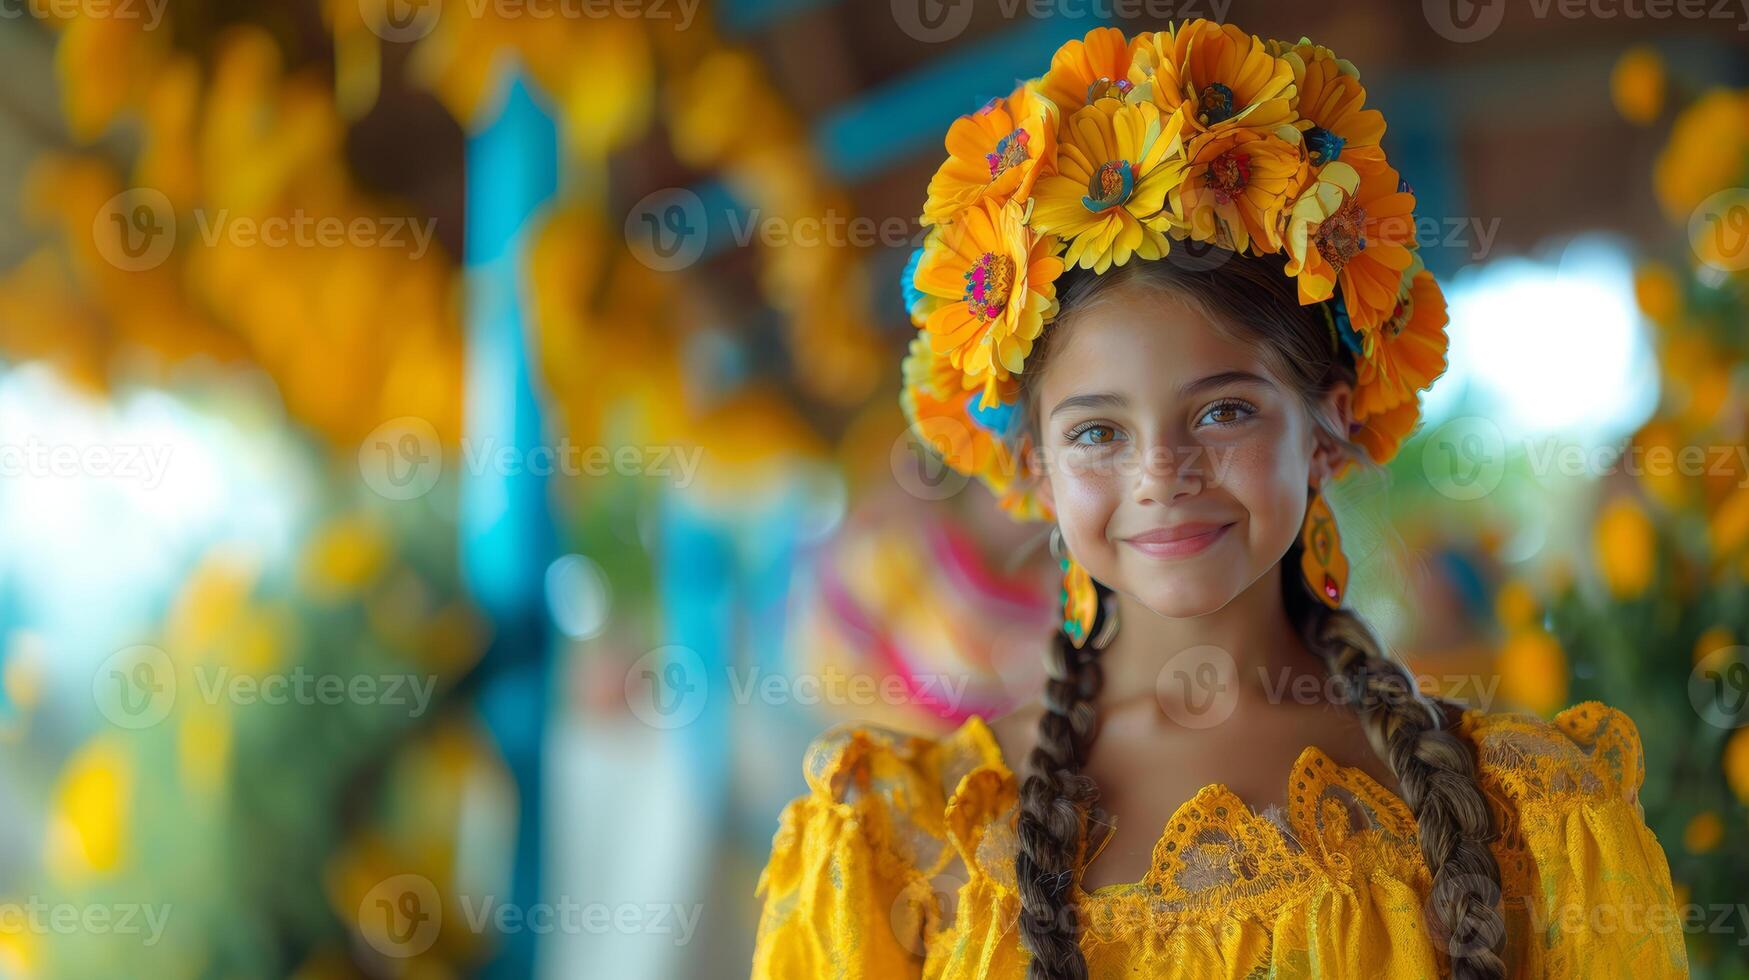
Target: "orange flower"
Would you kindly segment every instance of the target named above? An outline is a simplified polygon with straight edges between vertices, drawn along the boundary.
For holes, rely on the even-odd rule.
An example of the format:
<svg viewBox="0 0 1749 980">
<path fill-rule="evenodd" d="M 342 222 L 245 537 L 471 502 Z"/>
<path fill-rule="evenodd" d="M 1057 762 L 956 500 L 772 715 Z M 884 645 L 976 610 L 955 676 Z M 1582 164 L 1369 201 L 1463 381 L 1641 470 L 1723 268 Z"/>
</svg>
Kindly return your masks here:
<svg viewBox="0 0 1749 980">
<path fill-rule="evenodd" d="M 1631 599 L 1643 593 L 1651 583 L 1655 564 L 1655 532 L 1649 518 L 1632 498 L 1624 496 L 1611 501 L 1603 510 L 1594 529 L 1594 543 L 1600 571 L 1611 594 L 1618 598 Z"/>
<path fill-rule="evenodd" d="M 1284 271 L 1297 277 L 1301 304 L 1327 300 L 1339 282 L 1352 324 L 1357 331 L 1375 331 L 1396 306 L 1401 281 L 1412 260 L 1411 249 L 1416 246 L 1412 195 L 1400 189 L 1400 175 L 1387 165 L 1363 174 L 1340 160 L 1324 165 L 1288 212 L 1286 246 L 1290 257 Z"/>
<path fill-rule="evenodd" d="M 1133 87 L 1129 77 L 1133 47 L 1118 28 L 1104 27 L 1090 30 L 1083 39 L 1066 41 L 1053 55 L 1051 68 L 1041 80 L 1042 95 L 1057 105 L 1065 117 L 1103 97 L 1125 98 Z"/>
<path fill-rule="evenodd" d="M 1169 248 L 1164 231 L 1171 220 L 1164 207 L 1167 196 L 1183 178 L 1185 165 L 1180 134 L 1183 120 L 1180 114 L 1163 115 L 1153 104 L 1129 105 L 1108 97 L 1073 113 L 1058 146 L 1057 174 L 1043 178 L 1035 189 L 1031 226 L 1069 241 L 1064 263 L 1104 273 L 1112 264 L 1123 265 L 1133 252 L 1145 259 L 1159 259 Z"/>
<path fill-rule="evenodd" d="M 1320 167 L 1339 158 L 1363 172 L 1384 165 L 1385 157 L 1380 142 L 1385 130 L 1385 121 L 1380 111 L 1364 108 L 1365 91 L 1351 64 L 1335 57 L 1328 49 L 1304 42 L 1282 53 L 1282 59 L 1292 67 L 1303 139 L 1310 164 Z"/>
<path fill-rule="evenodd" d="M 949 156 L 931 180 L 921 222 L 928 226 L 951 220 L 953 213 L 985 196 L 1024 202 L 1031 194 L 1036 179 L 1053 168 L 1059 114 L 1055 106 L 1023 84 L 1006 98 L 996 98 L 974 113 L 960 117 L 950 126 L 945 142 Z"/>
<path fill-rule="evenodd" d="M 1673 125 L 1670 138 L 1654 165 L 1654 188 L 1668 219 L 1686 226 L 1694 209 L 1715 192 L 1737 185 L 1749 160 L 1749 92 L 1713 88 L 1682 111 Z"/>
<path fill-rule="evenodd" d="M 1195 136 L 1189 148 L 1190 159 L 1183 182 L 1173 194 L 1173 211 L 1195 239 L 1242 251 L 1249 248 L 1262 255 L 1280 251 L 1279 226 L 1282 212 L 1297 195 L 1305 180 L 1305 168 L 1297 147 L 1271 135 L 1263 135 L 1252 129 L 1233 128 Z"/>
<path fill-rule="evenodd" d="M 1182 24 L 1175 30 L 1139 34 L 1134 45 L 1130 77 L 1138 100 L 1151 100 L 1167 113 L 1186 106 L 1187 128 L 1193 133 L 1245 128 L 1262 133 L 1275 132 L 1290 141 L 1295 139 L 1293 106 L 1294 78 L 1290 63 L 1271 54 L 1261 40 L 1234 25 L 1199 19 Z"/>
<path fill-rule="evenodd" d="M 1382 464 L 1394 457 L 1405 439 L 1414 427 L 1419 417 L 1419 408 L 1415 399 L 1410 399 L 1395 408 L 1367 416 L 1357 416 L 1357 428 L 1353 434 L 1353 440 L 1367 450 L 1369 456 L 1376 462 Z"/>
<path fill-rule="evenodd" d="M 1372 416 L 1414 399 L 1418 391 L 1427 389 L 1445 370 L 1448 340 L 1445 328 L 1448 319 L 1444 295 L 1431 273 L 1421 268 L 1418 257 L 1402 283 L 1395 309 L 1377 330 L 1361 334 L 1365 352 L 1357 368 L 1356 413 Z"/>
<path fill-rule="evenodd" d="M 944 230 L 939 247 L 927 251 L 920 261 L 913 283 L 922 293 L 949 301 L 930 314 L 925 325 L 935 352 L 947 354 L 950 364 L 967 375 L 967 387 L 983 386 L 983 407 L 997 404 L 1000 384 L 1019 372 L 1047 318 L 1056 315 L 1055 280 L 1063 270 L 1063 261 L 1053 254 L 1059 242 L 1054 236 L 1039 234 L 1025 225 L 1021 207 L 1013 201 L 1000 202 L 987 197 L 964 210 Z"/>
<path fill-rule="evenodd" d="M 1664 63 L 1656 48 L 1646 45 L 1639 45 L 1623 52 L 1611 73 L 1611 94 L 1618 111 L 1628 121 L 1644 125 L 1656 119 L 1663 106 L 1666 84 Z"/>
</svg>

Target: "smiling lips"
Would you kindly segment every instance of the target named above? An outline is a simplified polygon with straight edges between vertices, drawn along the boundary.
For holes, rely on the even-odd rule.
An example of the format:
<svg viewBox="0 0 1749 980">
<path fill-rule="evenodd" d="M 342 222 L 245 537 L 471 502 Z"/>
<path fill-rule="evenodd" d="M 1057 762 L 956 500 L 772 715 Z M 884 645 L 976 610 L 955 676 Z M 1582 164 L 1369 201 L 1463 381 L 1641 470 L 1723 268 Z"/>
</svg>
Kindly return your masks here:
<svg viewBox="0 0 1749 980">
<path fill-rule="evenodd" d="M 1186 523 L 1164 528 L 1159 528 L 1121 540 L 1150 558 L 1175 558 L 1191 556 L 1203 551 L 1220 539 L 1234 524 L 1194 523 Z"/>
</svg>

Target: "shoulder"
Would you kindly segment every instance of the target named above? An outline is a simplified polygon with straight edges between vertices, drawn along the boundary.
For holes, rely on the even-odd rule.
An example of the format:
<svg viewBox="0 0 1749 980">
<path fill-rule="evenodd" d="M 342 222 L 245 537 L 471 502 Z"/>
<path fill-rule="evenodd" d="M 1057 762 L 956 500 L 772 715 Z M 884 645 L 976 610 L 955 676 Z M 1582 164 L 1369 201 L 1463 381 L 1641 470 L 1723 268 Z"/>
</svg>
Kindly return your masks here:
<svg viewBox="0 0 1749 980">
<path fill-rule="evenodd" d="M 1580 798 L 1599 800 L 1620 800 L 1638 807 L 1638 795 L 1644 778 L 1644 758 L 1639 730 L 1629 714 L 1595 699 L 1575 704 L 1546 719 L 1527 712 L 1488 713 L 1475 708 L 1463 712 L 1457 732 L 1471 742 L 1475 750 L 1478 774 L 1484 783 L 1492 783 L 1519 803 Z"/>
<path fill-rule="evenodd" d="M 989 725 L 979 716 L 971 715 L 952 731 L 934 736 L 868 723 L 845 722 L 827 729 L 809 743 L 803 757 L 803 771 L 811 796 L 822 802 L 852 805 L 871 798 L 910 811 L 942 811 L 964 777 L 976 769 L 1000 763 L 1000 749 Z"/>
</svg>

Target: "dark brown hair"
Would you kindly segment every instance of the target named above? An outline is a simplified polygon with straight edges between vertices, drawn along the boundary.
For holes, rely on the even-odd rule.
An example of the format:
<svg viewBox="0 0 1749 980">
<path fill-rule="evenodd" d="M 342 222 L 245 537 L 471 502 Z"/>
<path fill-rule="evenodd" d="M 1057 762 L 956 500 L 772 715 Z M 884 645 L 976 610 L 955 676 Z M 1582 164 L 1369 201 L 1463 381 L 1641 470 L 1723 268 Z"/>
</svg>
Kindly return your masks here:
<svg viewBox="0 0 1749 980">
<path fill-rule="evenodd" d="M 1331 609 L 1313 595 L 1298 572 L 1301 546 L 1297 540 L 1283 558 L 1282 587 L 1286 611 L 1310 649 L 1349 693 L 1372 746 L 1390 766 L 1418 826 L 1418 839 L 1433 879 L 1429 916 L 1432 934 L 1445 942 L 1454 978 L 1504 978 L 1504 920 L 1499 907 L 1500 871 L 1487 843 L 1494 835 L 1470 747 L 1451 730 L 1462 707 L 1455 702 L 1424 696 L 1406 667 L 1385 655 L 1379 640 L 1360 617 L 1347 607 Z M 1059 630 L 1048 655 L 1043 712 L 1021 790 L 1016 874 L 1022 900 L 1019 926 L 1031 955 L 1028 980 L 1084 980 L 1088 971 L 1078 942 L 1081 929 L 1071 890 L 1085 867 L 1087 827 L 1109 827 L 1095 782 L 1082 771 L 1099 728 L 1094 703 L 1103 682 L 1098 655 L 1109 638 L 1116 597 L 1096 581 L 1100 610 L 1082 650 Z M 1235 338 L 1256 345 L 1277 375 L 1303 397 L 1315 420 L 1363 465 L 1367 458 L 1314 407 L 1338 382 L 1355 382 L 1354 368 L 1319 306 L 1302 306 L 1280 255 L 1257 257 L 1218 250 L 1192 255 L 1179 244 L 1161 260 L 1136 259 L 1097 277 L 1077 268 L 1058 279 L 1059 313 L 1029 357 L 1021 382 L 1022 410 L 1040 447 L 1035 388 L 1073 315 L 1112 287 L 1131 280 L 1164 290 L 1194 305 Z"/>
</svg>

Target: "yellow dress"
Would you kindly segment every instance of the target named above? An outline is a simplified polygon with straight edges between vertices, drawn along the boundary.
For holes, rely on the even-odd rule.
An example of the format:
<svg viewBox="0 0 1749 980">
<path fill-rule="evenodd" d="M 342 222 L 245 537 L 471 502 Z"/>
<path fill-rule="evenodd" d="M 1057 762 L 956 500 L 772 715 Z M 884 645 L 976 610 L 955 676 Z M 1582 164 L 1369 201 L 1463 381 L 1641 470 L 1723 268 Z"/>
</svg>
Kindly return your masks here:
<svg viewBox="0 0 1749 980">
<path fill-rule="evenodd" d="M 939 740 L 852 724 L 830 729 L 809 746 L 804 767 L 809 792 L 787 804 L 754 895 L 762 902 L 752 973 L 754 980 L 1022 979 L 1029 956 L 1018 931 L 1015 878 L 1017 777 L 1005 764 L 987 723 L 975 716 Z M 1450 976 L 1446 953 L 1428 934 L 1425 913 L 1431 883 L 1407 805 L 1359 769 L 1340 766 L 1315 746 L 1298 756 L 1284 809 L 1255 813 L 1225 786 L 1211 783 L 1177 809 L 1154 849 L 1152 867 L 1142 881 L 1074 891 L 1085 923 L 1081 942 L 1092 978 L 1430 978 Z M 1637 729 L 1627 714 L 1592 700 L 1561 711 L 1551 723 L 1529 715 L 1466 711 L 1457 731 L 1477 749 L 1479 774 L 1500 834 L 1490 845 L 1502 870 L 1509 976 L 1655 979 L 1689 975 L 1665 852 L 1644 822 L 1639 796 L 1644 764 Z"/>
</svg>

